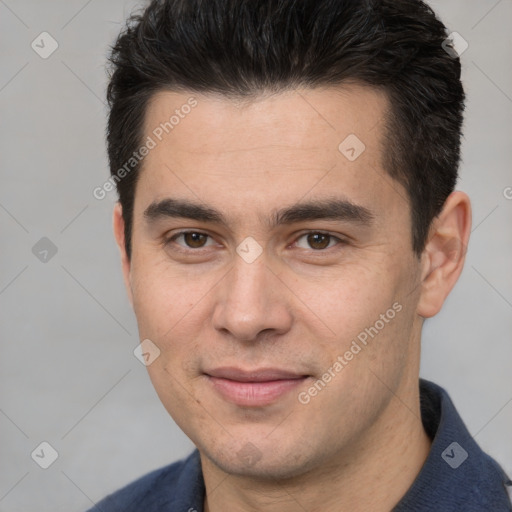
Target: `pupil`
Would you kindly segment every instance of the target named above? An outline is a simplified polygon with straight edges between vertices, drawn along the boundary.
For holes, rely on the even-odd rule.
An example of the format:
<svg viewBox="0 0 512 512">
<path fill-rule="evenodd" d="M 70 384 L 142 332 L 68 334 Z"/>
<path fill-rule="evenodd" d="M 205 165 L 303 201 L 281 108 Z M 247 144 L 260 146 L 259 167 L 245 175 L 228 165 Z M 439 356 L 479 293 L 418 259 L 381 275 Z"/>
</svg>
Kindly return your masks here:
<svg viewBox="0 0 512 512">
<path fill-rule="evenodd" d="M 205 235 L 198 233 L 188 233 L 185 235 L 186 239 L 187 245 L 194 247 L 200 247 L 202 246 L 202 242 L 204 242 L 203 238 Z"/>
<path fill-rule="evenodd" d="M 314 250 L 315 249 L 323 249 L 327 247 L 329 242 L 329 235 L 321 234 L 322 233 L 318 233 L 314 234 L 308 236 L 309 240 L 308 241 Z M 316 246 L 319 242 L 320 246 Z"/>
</svg>

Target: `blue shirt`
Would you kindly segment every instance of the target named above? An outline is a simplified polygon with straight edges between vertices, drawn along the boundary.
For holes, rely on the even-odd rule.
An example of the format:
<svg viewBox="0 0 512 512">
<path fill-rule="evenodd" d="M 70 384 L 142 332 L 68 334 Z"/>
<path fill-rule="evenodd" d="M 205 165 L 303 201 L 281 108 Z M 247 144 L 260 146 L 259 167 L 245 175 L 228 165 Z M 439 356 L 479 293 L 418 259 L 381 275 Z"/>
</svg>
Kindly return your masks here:
<svg viewBox="0 0 512 512">
<path fill-rule="evenodd" d="M 448 395 L 442 388 L 420 378 L 420 395 L 422 419 L 425 430 L 432 440 L 431 450 L 418 476 L 408 491 L 391 512 L 511 512 L 512 508 L 506 486 L 512 486 L 512 482 L 497 463 L 480 449 L 469 433 Z M 105 498 L 87 512 L 203 512 L 203 506 L 205 489 L 198 450 L 196 450 L 187 458 L 151 472 Z"/>
</svg>

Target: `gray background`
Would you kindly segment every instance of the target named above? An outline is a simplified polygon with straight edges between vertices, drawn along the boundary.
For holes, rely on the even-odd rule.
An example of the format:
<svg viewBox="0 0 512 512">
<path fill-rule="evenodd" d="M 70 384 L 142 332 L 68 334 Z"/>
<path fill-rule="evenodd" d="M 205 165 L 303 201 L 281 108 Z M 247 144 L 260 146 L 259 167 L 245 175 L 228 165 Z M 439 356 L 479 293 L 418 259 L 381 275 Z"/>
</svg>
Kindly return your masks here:
<svg viewBox="0 0 512 512">
<path fill-rule="evenodd" d="M 132 355 L 138 339 L 135 319 L 124 291 L 117 250 L 111 231 L 111 213 L 115 195 L 96 201 L 91 192 L 108 177 L 104 142 L 105 108 L 104 103 L 106 50 L 136 2 L 119 0 L 0 0 L 0 93 L 1 115 L 0 152 L 1 163 L 0 214 L 1 238 L 0 265 L 1 386 L 0 391 L 0 512 L 82 511 L 113 490 L 148 471 L 185 456 L 193 447 L 159 403 L 143 365 Z M 441 313 L 424 325 L 422 375 L 446 387 L 476 440 L 512 474 L 512 345 L 509 340 L 512 327 L 512 198 L 512 172 L 512 64 L 512 0 L 440 0 L 431 3 L 451 30 L 459 32 L 470 44 L 462 56 L 464 81 L 468 97 L 460 188 L 472 197 L 474 221 L 465 270 Z M 43 471 L 30 456 L 43 440 L 49 442 L 60 454 L 55 463 Z M 60 44 L 56 52 L 44 60 L 31 47 L 31 42 L 45 30 Z M 31 249 L 43 237 L 49 238 L 59 251 L 45 263 L 36 258 Z"/>
</svg>

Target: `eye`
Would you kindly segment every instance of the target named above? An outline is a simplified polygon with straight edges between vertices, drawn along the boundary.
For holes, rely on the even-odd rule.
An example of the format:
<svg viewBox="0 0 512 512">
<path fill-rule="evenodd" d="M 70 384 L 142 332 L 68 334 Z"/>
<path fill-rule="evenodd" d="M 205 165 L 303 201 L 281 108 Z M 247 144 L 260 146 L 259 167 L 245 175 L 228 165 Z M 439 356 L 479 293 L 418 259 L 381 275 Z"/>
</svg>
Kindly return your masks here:
<svg viewBox="0 0 512 512">
<path fill-rule="evenodd" d="M 328 233 L 313 231 L 311 231 L 300 236 L 295 243 L 299 247 L 306 249 L 312 249 L 316 251 L 320 251 L 345 242 L 343 240 Z M 310 247 L 301 246 L 298 241 L 304 238 L 306 239 L 306 244 Z M 338 242 L 336 243 L 331 243 L 332 242 Z"/>
<path fill-rule="evenodd" d="M 298 237 L 294 244 L 299 248 L 321 252 L 334 246 L 345 244 L 344 240 L 328 233 L 316 231 L 310 231 Z M 170 236 L 165 242 L 165 246 L 174 243 L 185 250 L 198 250 L 215 244 L 208 234 L 197 231 L 183 231 Z M 305 243 L 299 242 L 304 239 Z M 210 244 L 207 243 L 210 238 Z M 178 242 L 181 238 L 182 242 Z"/>
<path fill-rule="evenodd" d="M 206 242 L 209 237 L 207 234 L 195 231 L 184 231 L 174 235 L 167 239 L 165 243 L 166 245 L 176 241 L 180 238 L 182 238 L 185 244 L 178 243 L 178 245 L 187 249 L 200 249 L 206 246 Z"/>
</svg>

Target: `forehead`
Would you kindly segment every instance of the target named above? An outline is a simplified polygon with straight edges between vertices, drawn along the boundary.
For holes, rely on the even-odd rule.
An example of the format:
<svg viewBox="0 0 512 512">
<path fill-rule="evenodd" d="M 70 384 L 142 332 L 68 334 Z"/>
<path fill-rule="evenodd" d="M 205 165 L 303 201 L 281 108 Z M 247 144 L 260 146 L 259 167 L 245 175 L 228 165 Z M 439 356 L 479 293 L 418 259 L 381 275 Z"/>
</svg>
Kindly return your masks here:
<svg viewBox="0 0 512 512">
<path fill-rule="evenodd" d="M 382 90 L 367 86 L 353 84 L 333 87 L 322 87 L 311 89 L 294 89 L 273 94 L 263 93 L 258 96 L 244 99 L 230 98 L 216 94 L 200 94 L 192 92 L 182 92 L 160 91 L 154 94 L 148 103 L 144 125 L 145 134 L 152 134 L 158 139 L 164 139 L 176 149 L 207 153 L 211 151 L 218 153 L 221 148 L 227 151 L 246 150 L 264 146 L 269 150 L 278 145 L 283 149 L 312 152 L 337 149 L 339 142 L 352 133 L 361 135 L 370 146 L 379 135 L 389 106 L 387 96 Z M 192 137 L 194 132 L 202 137 Z"/>
<path fill-rule="evenodd" d="M 324 195 L 332 196 L 336 192 L 354 202 L 383 208 L 392 206 L 398 194 L 403 200 L 406 196 L 383 170 L 382 161 L 384 127 L 389 104 L 384 92 L 367 86 L 347 85 L 312 89 L 296 89 L 272 95 L 268 94 L 248 100 L 234 100 L 220 95 L 162 91 L 155 94 L 148 105 L 144 122 L 144 139 L 151 138 L 155 145 L 143 161 L 140 182 L 142 208 L 160 198 L 171 196 L 203 201 L 218 209 L 245 210 L 252 209 L 260 214 L 277 204 L 291 204 L 311 194 L 317 197 Z"/>
</svg>

